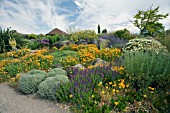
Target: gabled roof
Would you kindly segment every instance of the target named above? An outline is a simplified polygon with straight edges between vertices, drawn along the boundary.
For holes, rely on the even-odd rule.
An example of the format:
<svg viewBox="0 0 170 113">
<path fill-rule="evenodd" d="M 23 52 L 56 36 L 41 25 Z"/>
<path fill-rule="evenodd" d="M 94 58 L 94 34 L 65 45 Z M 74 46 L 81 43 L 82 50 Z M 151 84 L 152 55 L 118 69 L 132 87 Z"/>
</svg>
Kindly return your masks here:
<svg viewBox="0 0 170 113">
<path fill-rule="evenodd" d="M 62 35 L 66 35 L 68 34 L 64 32 L 57 28 L 54 29 L 45 35 L 56 35 L 54 34 Z"/>
</svg>

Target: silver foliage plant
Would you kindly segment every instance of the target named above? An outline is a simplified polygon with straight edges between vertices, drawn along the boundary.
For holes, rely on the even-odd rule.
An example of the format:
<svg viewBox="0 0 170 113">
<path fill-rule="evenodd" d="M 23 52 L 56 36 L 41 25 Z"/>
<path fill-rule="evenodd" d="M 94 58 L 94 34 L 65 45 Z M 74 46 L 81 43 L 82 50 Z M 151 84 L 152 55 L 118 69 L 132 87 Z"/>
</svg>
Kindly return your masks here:
<svg viewBox="0 0 170 113">
<path fill-rule="evenodd" d="M 57 75 L 53 77 L 49 77 L 45 79 L 47 80 L 45 80 L 41 83 L 40 84 L 38 87 L 38 91 L 37 92 L 38 97 L 47 99 L 51 100 L 55 100 L 59 98 L 56 96 L 56 94 L 58 89 L 61 89 L 59 88 L 61 84 L 68 82 L 69 82 L 69 80 L 67 76 L 63 75 Z"/>
<path fill-rule="evenodd" d="M 50 77 L 52 77 L 58 75 L 65 75 L 66 77 L 67 73 L 67 72 L 61 68 L 56 68 L 52 69 L 49 71 L 47 76 Z"/>
<path fill-rule="evenodd" d="M 28 94 L 35 93 L 38 89 L 38 85 L 45 79 L 47 75 L 46 76 L 46 72 L 42 72 L 44 71 L 34 69 L 34 70 L 31 71 L 25 74 L 21 75 L 21 77 L 18 83 L 19 88 L 23 93 Z"/>
</svg>

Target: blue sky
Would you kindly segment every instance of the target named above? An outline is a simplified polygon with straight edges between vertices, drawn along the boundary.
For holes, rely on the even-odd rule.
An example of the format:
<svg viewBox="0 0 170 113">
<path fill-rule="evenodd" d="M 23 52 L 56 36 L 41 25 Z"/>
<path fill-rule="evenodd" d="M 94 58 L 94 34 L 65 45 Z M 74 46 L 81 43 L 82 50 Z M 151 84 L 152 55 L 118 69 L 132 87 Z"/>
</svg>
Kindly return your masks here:
<svg viewBox="0 0 170 113">
<path fill-rule="evenodd" d="M 160 6 L 160 13 L 170 13 L 170 0 L 0 0 L 0 27 L 5 28 L 9 28 L 14 29 L 21 33 L 32 33 L 39 34 L 41 33 L 46 34 L 54 28 L 58 28 L 66 32 L 70 27 L 74 27 L 81 30 L 85 29 L 89 29 L 97 31 L 97 25 L 100 24 L 102 30 L 106 28 L 109 32 L 117 30 L 127 28 L 133 33 L 135 33 L 139 31 L 130 21 L 137 12 L 139 10 L 144 10 L 148 9 L 152 4 L 154 8 L 155 7 Z M 170 16 L 162 21 L 161 21 L 164 25 L 166 29 L 170 29 Z"/>
</svg>

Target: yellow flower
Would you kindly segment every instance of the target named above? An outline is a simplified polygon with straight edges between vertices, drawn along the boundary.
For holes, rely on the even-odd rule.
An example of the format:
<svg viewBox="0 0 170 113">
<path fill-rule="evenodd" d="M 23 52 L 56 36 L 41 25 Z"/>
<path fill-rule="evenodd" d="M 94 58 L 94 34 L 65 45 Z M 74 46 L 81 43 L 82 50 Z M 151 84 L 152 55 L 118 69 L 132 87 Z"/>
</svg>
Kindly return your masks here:
<svg viewBox="0 0 170 113">
<path fill-rule="evenodd" d="M 94 95 L 92 95 L 92 98 L 94 98 Z"/>
<path fill-rule="evenodd" d="M 120 90 L 116 90 L 116 93 L 120 92 L 118 91 Z"/>
<path fill-rule="evenodd" d="M 102 84 L 102 83 L 101 81 L 98 85 L 99 88 Z"/>
<path fill-rule="evenodd" d="M 115 93 L 116 90 L 114 89 L 112 89 L 112 93 Z"/>
<path fill-rule="evenodd" d="M 12 81 L 10 82 L 15 82 L 15 78 L 14 77 L 10 79 Z"/>
<path fill-rule="evenodd" d="M 110 87 L 107 86 L 104 88 L 108 89 Z"/>
<path fill-rule="evenodd" d="M 116 83 L 113 83 L 115 84 L 111 85 L 115 87 L 116 85 Z"/>
<path fill-rule="evenodd" d="M 126 87 L 129 87 L 129 84 L 127 84 Z"/>
<path fill-rule="evenodd" d="M 11 76 L 7 76 L 8 79 L 12 77 Z"/>
<path fill-rule="evenodd" d="M 112 82 L 109 82 L 109 85 L 112 85 Z"/>
<path fill-rule="evenodd" d="M 119 87 L 122 88 L 126 87 L 125 86 L 125 84 L 121 82 L 120 84 L 119 82 Z"/>
<path fill-rule="evenodd" d="M 149 92 L 153 94 L 154 92 L 153 91 Z"/>
<path fill-rule="evenodd" d="M 105 91 L 102 91 L 102 94 L 105 94 Z"/>
<path fill-rule="evenodd" d="M 71 98 L 74 96 L 71 94 L 68 96 Z"/>
<path fill-rule="evenodd" d="M 115 102 L 113 103 L 117 106 L 119 103 L 120 102 Z"/>
<path fill-rule="evenodd" d="M 147 96 L 148 95 L 144 95 L 142 96 L 146 98 Z"/>
<path fill-rule="evenodd" d="M 155 90 L 155 88 L 149 87 L 147 88 L 151 90 L 153 90 L 151 91 Z"/>
<path fill-rule="evenodd" d="M 19 79 L 21 75 L 22 74 L 17 74 L 16 77 L 17 78 Z"/>
</svg>

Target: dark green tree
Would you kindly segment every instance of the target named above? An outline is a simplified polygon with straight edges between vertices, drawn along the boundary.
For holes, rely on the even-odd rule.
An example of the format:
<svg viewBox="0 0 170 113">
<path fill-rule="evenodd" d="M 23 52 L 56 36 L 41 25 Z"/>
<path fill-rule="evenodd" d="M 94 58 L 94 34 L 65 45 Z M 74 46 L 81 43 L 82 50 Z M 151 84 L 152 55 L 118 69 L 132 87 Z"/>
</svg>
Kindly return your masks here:
<svg viewBox="0 0 170 113">
<path fill-rule="evenodd" d="M 140 29 L 140 31 L 141 35 L 148 36 L 155 36 L 159 35 L 164 32 L 164 28 L 163 24 L 158 21 L 161 20 L 165 18 L 167 18 L 168 14 L 168 13 L 164 15 L 165 14 L 158 14 L 159 10 L 159 7 L 157 7 L 154 9 L 153 10 L 151 5 L 150 9 L 149 9 L 145 11 L 138 11 L 138 13 L 134 16 L 134 20 L 132 21 L 134 25 Z"/>
<path fill-rule="evenodd" d="M 121 30 L 117 30 L 116 32 L 112 33 L 117 37 L 125 39 L 131 39 L 131 35 L 129 30 L 125 29 Z"/>
<path fill-rule="evenodd" d="M 107 33 L 107 29 L 103 29 L 105 30 L 102 30 L 102 33 Z"/>
<path fill-rule="evenodd" d="M 100 25 L 98 23 L 98 34 L 100 34 Z"/>
</svg>

